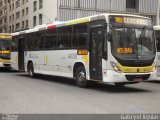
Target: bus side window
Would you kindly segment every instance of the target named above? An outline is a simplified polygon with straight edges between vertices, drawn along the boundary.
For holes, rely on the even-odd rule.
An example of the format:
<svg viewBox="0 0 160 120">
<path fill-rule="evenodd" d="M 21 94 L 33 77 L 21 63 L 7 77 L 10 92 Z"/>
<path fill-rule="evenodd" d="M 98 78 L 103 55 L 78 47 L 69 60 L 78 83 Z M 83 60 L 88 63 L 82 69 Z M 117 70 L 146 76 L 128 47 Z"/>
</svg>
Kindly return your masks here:
<svg viewBox="0 0 160 120">
<path fill-rule="evenodd" d="M 71 47 L 71 43 L 72 37 L 71 38 L 72 34 L 72 27 L 70 26 L 66 27 L 63 27 L 58 29 L 59 32 L 57 33 L 59 34 L 58 37 L 58 44 L 59 48 L 70 48 Z"/>
<path fill-rule="evenodd" d="M 57 46 L 57 35 L 53 35 L 49 34 L 50 35 L 46 35 L 45 38 L 45 48 L 50 50 L 51 48 L 52 50 L 55 49 Z"/>
<path fill-rule="evenodd" d="M 35 33 L 35 37 L 34 46 L 35 50 L 39 50 L 40 49 L 40 45 L 39 45 L 41 41 L 41 32 L 39 31 Z"/>
<path fill-rule="evenodd" d="M 83 24 L 75 25 L 73 29 L 73 44 L 72 42 L 73 46 L 74 47 L 81 47 L 79 48 L 84 47 L 88 46 L 87 45 L 87 23 Z"/>
<path fill-rule="evenodd" d="M 39 44 L 39 50 L 44 50 L 44 36 L 41 36 Z"/>
<path fill-rule="evenodd" d="M 57 49 L 57 33 L 58 29 L 56 28 L 57 29 L 47 30 L 44 34 L 44 35 L 41 39 L 41 44 L 43 42 L 45 49 L 52 50 Z"/>
<path fill-rule="evenodd" d="M 26 35 L 26 50 L 34 50 L 35 49 L 34 46 L 35 48 L 34 42 L 35 40 L 34 33 L 30 33 Z"/>
<path fill-rule="evenodd" d="M 18 49 L 18 41 L 17 36 L 14 36 L 12 39 L 12 51 L 17 51 Z"/>
</svg>

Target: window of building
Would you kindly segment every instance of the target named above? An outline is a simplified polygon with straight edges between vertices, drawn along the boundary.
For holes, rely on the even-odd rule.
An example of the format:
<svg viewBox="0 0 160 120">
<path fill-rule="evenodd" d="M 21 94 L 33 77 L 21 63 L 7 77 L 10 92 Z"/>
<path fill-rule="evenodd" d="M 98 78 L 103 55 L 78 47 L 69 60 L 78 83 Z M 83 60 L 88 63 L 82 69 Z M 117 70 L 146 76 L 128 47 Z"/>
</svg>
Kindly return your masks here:
<svg viewBox="0 0 160 120">
<path fill-rule="evenodd" d="M 33 27 L 37 26 L 36 25 L 36 20 L 37 22 L 36 17 L 35 15 L 33 18 Z"/>
<path fill-rule="evenodd" d="M 9 21 L 11 22 L 12 21 L 12 17 L 10 15 L 9 19 L 10 17 Z"/>
<path fill-rule="evenodd" d="M 16 19 L 20 18 L 20 11 L 16 13 Z"/>
<path fill-rule="evenodd" d="M 7 18 L 5 16 L 3 19 L 3 23 L 6 23 L 7 22 Z"/>
<path fill-rule="evenodd" d="M 4 14 L 8 13 L 7 12 L 7 8 L 4 8 Z"/>
<path fill-rule="evenodd" d="M 0 20 L 0 25 L 2 25 L 2 21 L 3 22 L 1 18 Z"/>
<path fill-rule="evenodd" d="M 136 1 L 138 0 L 126 0 L 126 8 L 136 9 Z"/>
<path fill-rule="evenodd" d="M 22 21 L 22 30 L 24 27 L 24 21 Z"/>
<path fill-rule="evenodd" d="M 28 28 L 28 20 L 26 20 L 26 26 L 24 27 Z"/>
<path fill-rule="evenodd" d="M 12 10 L 14 10 L 14 2 L 12 5 Z"/>
<path fill-rule="evenodd" d="M 3 2 L 1 0 L 0 2 L 0 7 L 4 6 L 3 5 Z"/>
<path fill-rule="evenodd" d="M 16 3 L 16 7 L 17 9 L 20 5 L 20 0 L 17 0 Z"/>
<path fill-rule="evenodd" d="M 1 9 L 0 11 L 0 16 L 4 15 L 3 14 L 3 11 Z"/>
<path fill-rule="evenodd" d="M 11 10 L 12 6 L 10 5 L 9 9 L 11 12 L 12 8 Z"/>
<path fill-rule="evenodd" d="M 14 25 L 12 25 L 12 32 L 14 32 Z"/>
<path fill-rule="evenodd" d="M 28 6 L 26 9 L 26 15 L 28 15 Z"/>
<path fill-rule="evenodd" d="M 9 26 L 9 31 L 11 34 L 11 26 Z"/>
<path fill-rule="evenodd" d="M 34 1 L 33 4 L 33 11 L 36 11 L 37 9 L 37 1 Z"/>
<path fill-rule="evenodd" d="M 25 12 L 24 8 L 22 11 L 22 16 L 24 16 Z"/>
<path fill-rule="evenodd" d="M 39 8 L 40 10 L 43 6 L 43 0 L 39 0 Z"/>
<path fill-rule="evenodd" d="M 20 29 L 20 23 L 17 23 L 16 26 L 16 30 Z"/>
<path fill-rule="evenodd" d="M 14 19 L 14 14 L 12 14 L 12 22 Z"/>
<path fill-rule="evenodd" d="M 39 25 L 42 25 L 42 14 L 39 14 Z"/>
<path fill-rule="evenodd" d="M 3 33 L 7 32 L 6 31 L 6 27 L 3 27 Z"/>
<path fill-rule="evenodd" d="M 25 1 L 26 0 L 22 0 L 22 5 L 24 5 Z"/>
<path fill-rule="evenodd" d="M 6 4 L 8 0 L 4 0 L 5 5 Z"/>
</svg>

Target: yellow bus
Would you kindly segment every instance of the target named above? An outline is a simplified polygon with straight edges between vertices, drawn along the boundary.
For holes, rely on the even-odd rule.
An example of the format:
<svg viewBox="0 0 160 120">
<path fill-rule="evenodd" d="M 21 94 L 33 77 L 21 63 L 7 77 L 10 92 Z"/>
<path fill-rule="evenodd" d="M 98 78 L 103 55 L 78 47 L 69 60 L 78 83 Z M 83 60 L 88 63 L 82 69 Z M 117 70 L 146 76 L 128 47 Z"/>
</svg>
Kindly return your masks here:
<svg viewBox="0 0 160 120">
<path fill-rule="evenodd" d="M 10 68 L 10 60 L 11 46 L 11 42 L 12 38 L 11 34 L 4 33 L 0 33 L 0 68 Z"/>
</svg>

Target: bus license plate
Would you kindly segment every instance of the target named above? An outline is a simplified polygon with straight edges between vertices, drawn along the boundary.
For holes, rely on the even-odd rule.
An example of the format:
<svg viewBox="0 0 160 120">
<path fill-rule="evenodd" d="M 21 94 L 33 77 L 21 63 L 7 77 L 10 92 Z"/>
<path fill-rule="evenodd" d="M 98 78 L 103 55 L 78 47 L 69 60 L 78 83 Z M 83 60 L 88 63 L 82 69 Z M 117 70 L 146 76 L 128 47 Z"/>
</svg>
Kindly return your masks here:
<svg viewBox="0 0 160 120">
<path fill-rule="evenodd" d="M 144 80 L 141 78 L 134 78 L 133 82 L 134 81 L 135 82 L 140 82 Z"/>
</svg>

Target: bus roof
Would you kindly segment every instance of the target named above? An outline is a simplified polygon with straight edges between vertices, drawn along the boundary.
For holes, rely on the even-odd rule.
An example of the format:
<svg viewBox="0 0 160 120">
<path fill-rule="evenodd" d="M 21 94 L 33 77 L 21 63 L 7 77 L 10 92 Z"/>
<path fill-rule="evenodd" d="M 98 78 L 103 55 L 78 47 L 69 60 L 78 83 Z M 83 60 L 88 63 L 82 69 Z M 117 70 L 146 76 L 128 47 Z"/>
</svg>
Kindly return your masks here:
<svg viewBox="0 0 160 120">
<path fill-rule="evenodd" d="M 105 18 L 109 16 L 109 15 L 122 16 L 137 17 L 142 18 L 149 19 L 151 18 L 141 16 L 139 15 L 124 14 L 112 13 L 107 13 L 105 14 L 94 15 L 92 16 L 86 17 L 72 20 L 63 22 L 56 22 L 58 21 L 51 23 L 53 24 L 47 24 L 35 26 L 35 27 L 31 29 L 18 32 L 14 33 L 12 33 L 12 36 L 21 35 L 21 34 L 30 33 L 34 32 L 39 31 L 50 29 L 57 28 L 59 27 L 72 25 L 76 24 L 85 23 L 91 21 L 92 18 L 97 18 L 97 20 L 101 18 L 101 17 Z"/>
</svg>

